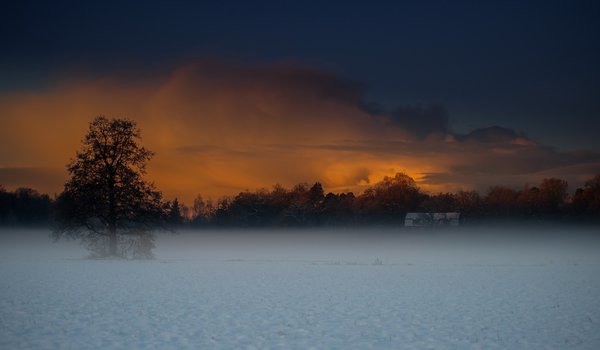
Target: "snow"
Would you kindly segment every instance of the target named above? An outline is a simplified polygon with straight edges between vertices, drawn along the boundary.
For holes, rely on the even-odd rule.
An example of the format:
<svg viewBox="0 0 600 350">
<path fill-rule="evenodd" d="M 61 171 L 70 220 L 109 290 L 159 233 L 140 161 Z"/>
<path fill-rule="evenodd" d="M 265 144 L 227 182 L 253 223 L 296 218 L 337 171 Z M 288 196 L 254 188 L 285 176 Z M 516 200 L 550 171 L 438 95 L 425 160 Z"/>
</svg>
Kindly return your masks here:
<svg viewBox="0 0 600 350">
<path fill-rule="evenodd" d="M 452 236 L 420 234 L 403 235 L 367 230 L 346 233 L 300 232 L 189 232 L 158 237 L 154 261 L 86 260 L 84 250 L 75 242 L 51 243 L 47 232 L 0 231 L 0 349 L 9 349 L 350 349 L 600 349 L 600 261 L 598 240 L 584 235 L 541 239 L 459 239 Z"/>
</svg>

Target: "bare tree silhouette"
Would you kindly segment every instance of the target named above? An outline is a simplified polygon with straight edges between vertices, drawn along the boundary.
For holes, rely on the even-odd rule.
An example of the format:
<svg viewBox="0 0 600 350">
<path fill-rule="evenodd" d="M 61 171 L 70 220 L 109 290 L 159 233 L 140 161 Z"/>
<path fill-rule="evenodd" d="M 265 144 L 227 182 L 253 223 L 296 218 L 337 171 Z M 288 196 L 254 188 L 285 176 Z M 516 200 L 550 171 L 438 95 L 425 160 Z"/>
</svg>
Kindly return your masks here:
<svg viewBox="0 0 600 350">
<path fill-rule="evenodd" d="M 84 239 L 93 252 L 101 256 L 122 256 L 131 252 L 135 256 L 149 256 L 154 245 L 151 231 L 163 223 L 166 217 L 168 205 L 163 202 L 161 193 L 141 177 L 146 171 L 146 165 L 153 155 L 151 151 L 139 145 L 140 131 L 134 121 L 126 119 L 109 119 L 103 116 L 98 116 L 90 123 L 88 132 L 82 142 L 82 147 L 68 166 L 70 178 L 65 185 L 65 190 L 58 199 L 56 220 L 58 225 L 54 231 L 55 238 L 59 238 L 64 235 Z"/>
</svg>

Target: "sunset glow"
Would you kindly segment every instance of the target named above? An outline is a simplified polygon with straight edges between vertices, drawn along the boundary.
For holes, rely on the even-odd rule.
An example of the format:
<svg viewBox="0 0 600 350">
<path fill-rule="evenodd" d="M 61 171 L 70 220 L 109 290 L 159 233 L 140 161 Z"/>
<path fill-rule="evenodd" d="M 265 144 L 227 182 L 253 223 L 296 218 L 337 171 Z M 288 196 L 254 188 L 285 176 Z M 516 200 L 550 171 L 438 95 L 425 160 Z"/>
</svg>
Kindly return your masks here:
<svg viewBox="0 0 600 350">
<path fill-rule="evenodd" d="M 3 1 L 0 15 L 0 348 L 20 349 L 600 349 L 600 68 L 600 1 L 393 1 L 389 0 L 61 1 Z"/>
<path fill-rule="evenodd" d="M 385 177 L 401 171 L 416 179 L 420 188 L 429 192 L 474 189 L 485 192 L 491 184 L 519 188 L 547 177 L 565 178 L 572 192 L 600 170 L 598 84 L 597 13 L 592 5 L 550 6 L 544 11 L 532 4 L 494 5 L 439 4 L 430 8 L 383 2 L 377 5 L 352 2 L 339 5 L 278 3 L 268 4 L 188 4 L 168 9 L 158 4 L 118 6 L 54 6 L 22 3 L 5 7 L 2 36 L 4 48 L 0 63 L 0 185 L 10 190 L 24 186 L 52 194 L 61 193 L 67 174 L 65 166 L 75 153 L 90 121 L 98 115 L 135 120 L 143 132 L 143 144 L 156 153 L 146 174 L 168 198 L 177 197 L 188 204 L 197 194 L 214 199 L 243 191 L 321 181 L 326 191 L 359 193 Z M 100 17 L 112 24 L 101 25 Z"/>
<path fill-rule="evenodd" d="M 0 101 L 0 113 L 3 117 L 0 181 L 10 188 L 31 185 L 50 193 L 60 193 L 66 174 L 65 165 L 74 154 L 90 120 L 97 114 L 135 119 L 142 130 L 143 143 L 157 154 L 149 167 L 149 178 L 170 197 L 178 197 L 188 203 L 198 194 L 213 198 L 259 188 L 268 188 L 278 183 L 288 187 L 301 182 L 321 181 L 327 191 L 360 193 L 364 188 L 398 172 L 404 172 L 416 179 L 421 187 L 430 191 L 451 191 L 459 189 L 482 189 L 497 183 L 515 186 L 536 182 L 548 175 L 562 176 L 576 184 L 590 177 L 600 166 L 599 155 L 560 153 L 504 128 L 491 128 L 464 135 L 434 130 L 421 137 L 395 122 L 390 114 L 373 114 L 362 108 L 363 89 L 354 82 L 315 70 L 289 64 L 256 66 L 230 65 L 213 62 L 200 62 L 175 69 L 163 79 L 151 82 L 125 80 L 115 76 L 98 79 L 70 79 L 66 82 L 56 81 L 47 91 L 4 93 Z"/>
</svg>

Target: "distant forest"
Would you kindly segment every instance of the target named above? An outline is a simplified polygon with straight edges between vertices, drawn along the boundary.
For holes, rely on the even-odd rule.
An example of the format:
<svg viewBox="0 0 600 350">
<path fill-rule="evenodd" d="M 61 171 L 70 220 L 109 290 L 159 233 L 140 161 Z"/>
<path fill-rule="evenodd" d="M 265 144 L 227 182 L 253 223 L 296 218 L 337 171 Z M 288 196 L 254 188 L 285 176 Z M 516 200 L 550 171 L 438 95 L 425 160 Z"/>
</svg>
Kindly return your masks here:
<svg viewBox="0 0 600 350">
<path fill-rule="evenodd" d="M 401 172 L 392 177 L 387 177 L 358 195 L 351 193 L 325 193 L 320 183 L 309 184 L 302 183 L 288 189 L 276 184 L 271 190 L 244 191 L 235 196 L 222 197 L 217 201 L 205 200 L 199 195 L 191 206 L 183 205 L 176 199 L 168 203 L 167 225 L 173 227 L 203 228 L 207 227 L 301 227 L 383 225 L 402 226 L 406 212 L 461 212 L 461 225 L 519 220 L 532 221 L 552 221 L 586 223 L 600 223 L 600 174 L 587 181 L 584 187 L 576 189 L 570 196 L 567 181 L 555 178 L 544 179 L 538 186 L 524 186 L 520 191 L 504 186 L 492 186 L 484 194 L 474 191 L 459 191 L 455 193 L 427 194 L 420 189 L 412 178 Z M 28 188 L 20 188 L 10 192 L 0 185 L 0 225 L 6 227 L 52 227 L 57 213 L 57 199 Z"/>
</svg>

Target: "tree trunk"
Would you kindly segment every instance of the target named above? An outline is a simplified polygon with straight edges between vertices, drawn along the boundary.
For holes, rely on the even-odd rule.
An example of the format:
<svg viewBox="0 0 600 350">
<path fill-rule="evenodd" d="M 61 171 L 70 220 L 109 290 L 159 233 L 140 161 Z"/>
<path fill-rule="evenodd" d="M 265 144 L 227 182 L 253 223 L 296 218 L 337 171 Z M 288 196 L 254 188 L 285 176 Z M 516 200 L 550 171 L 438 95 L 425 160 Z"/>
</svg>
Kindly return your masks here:
<svg viewBox="0 0 600 350">
<path fill-rule="evenodd" d="M 112 168 L 109 172 L 110 175 L 108 183 L 109 185 L 109 248 L 109 256 L 117 257 L 117 221 L 116 212 L 115 189 L 115 179 Z"/>
</svg>

